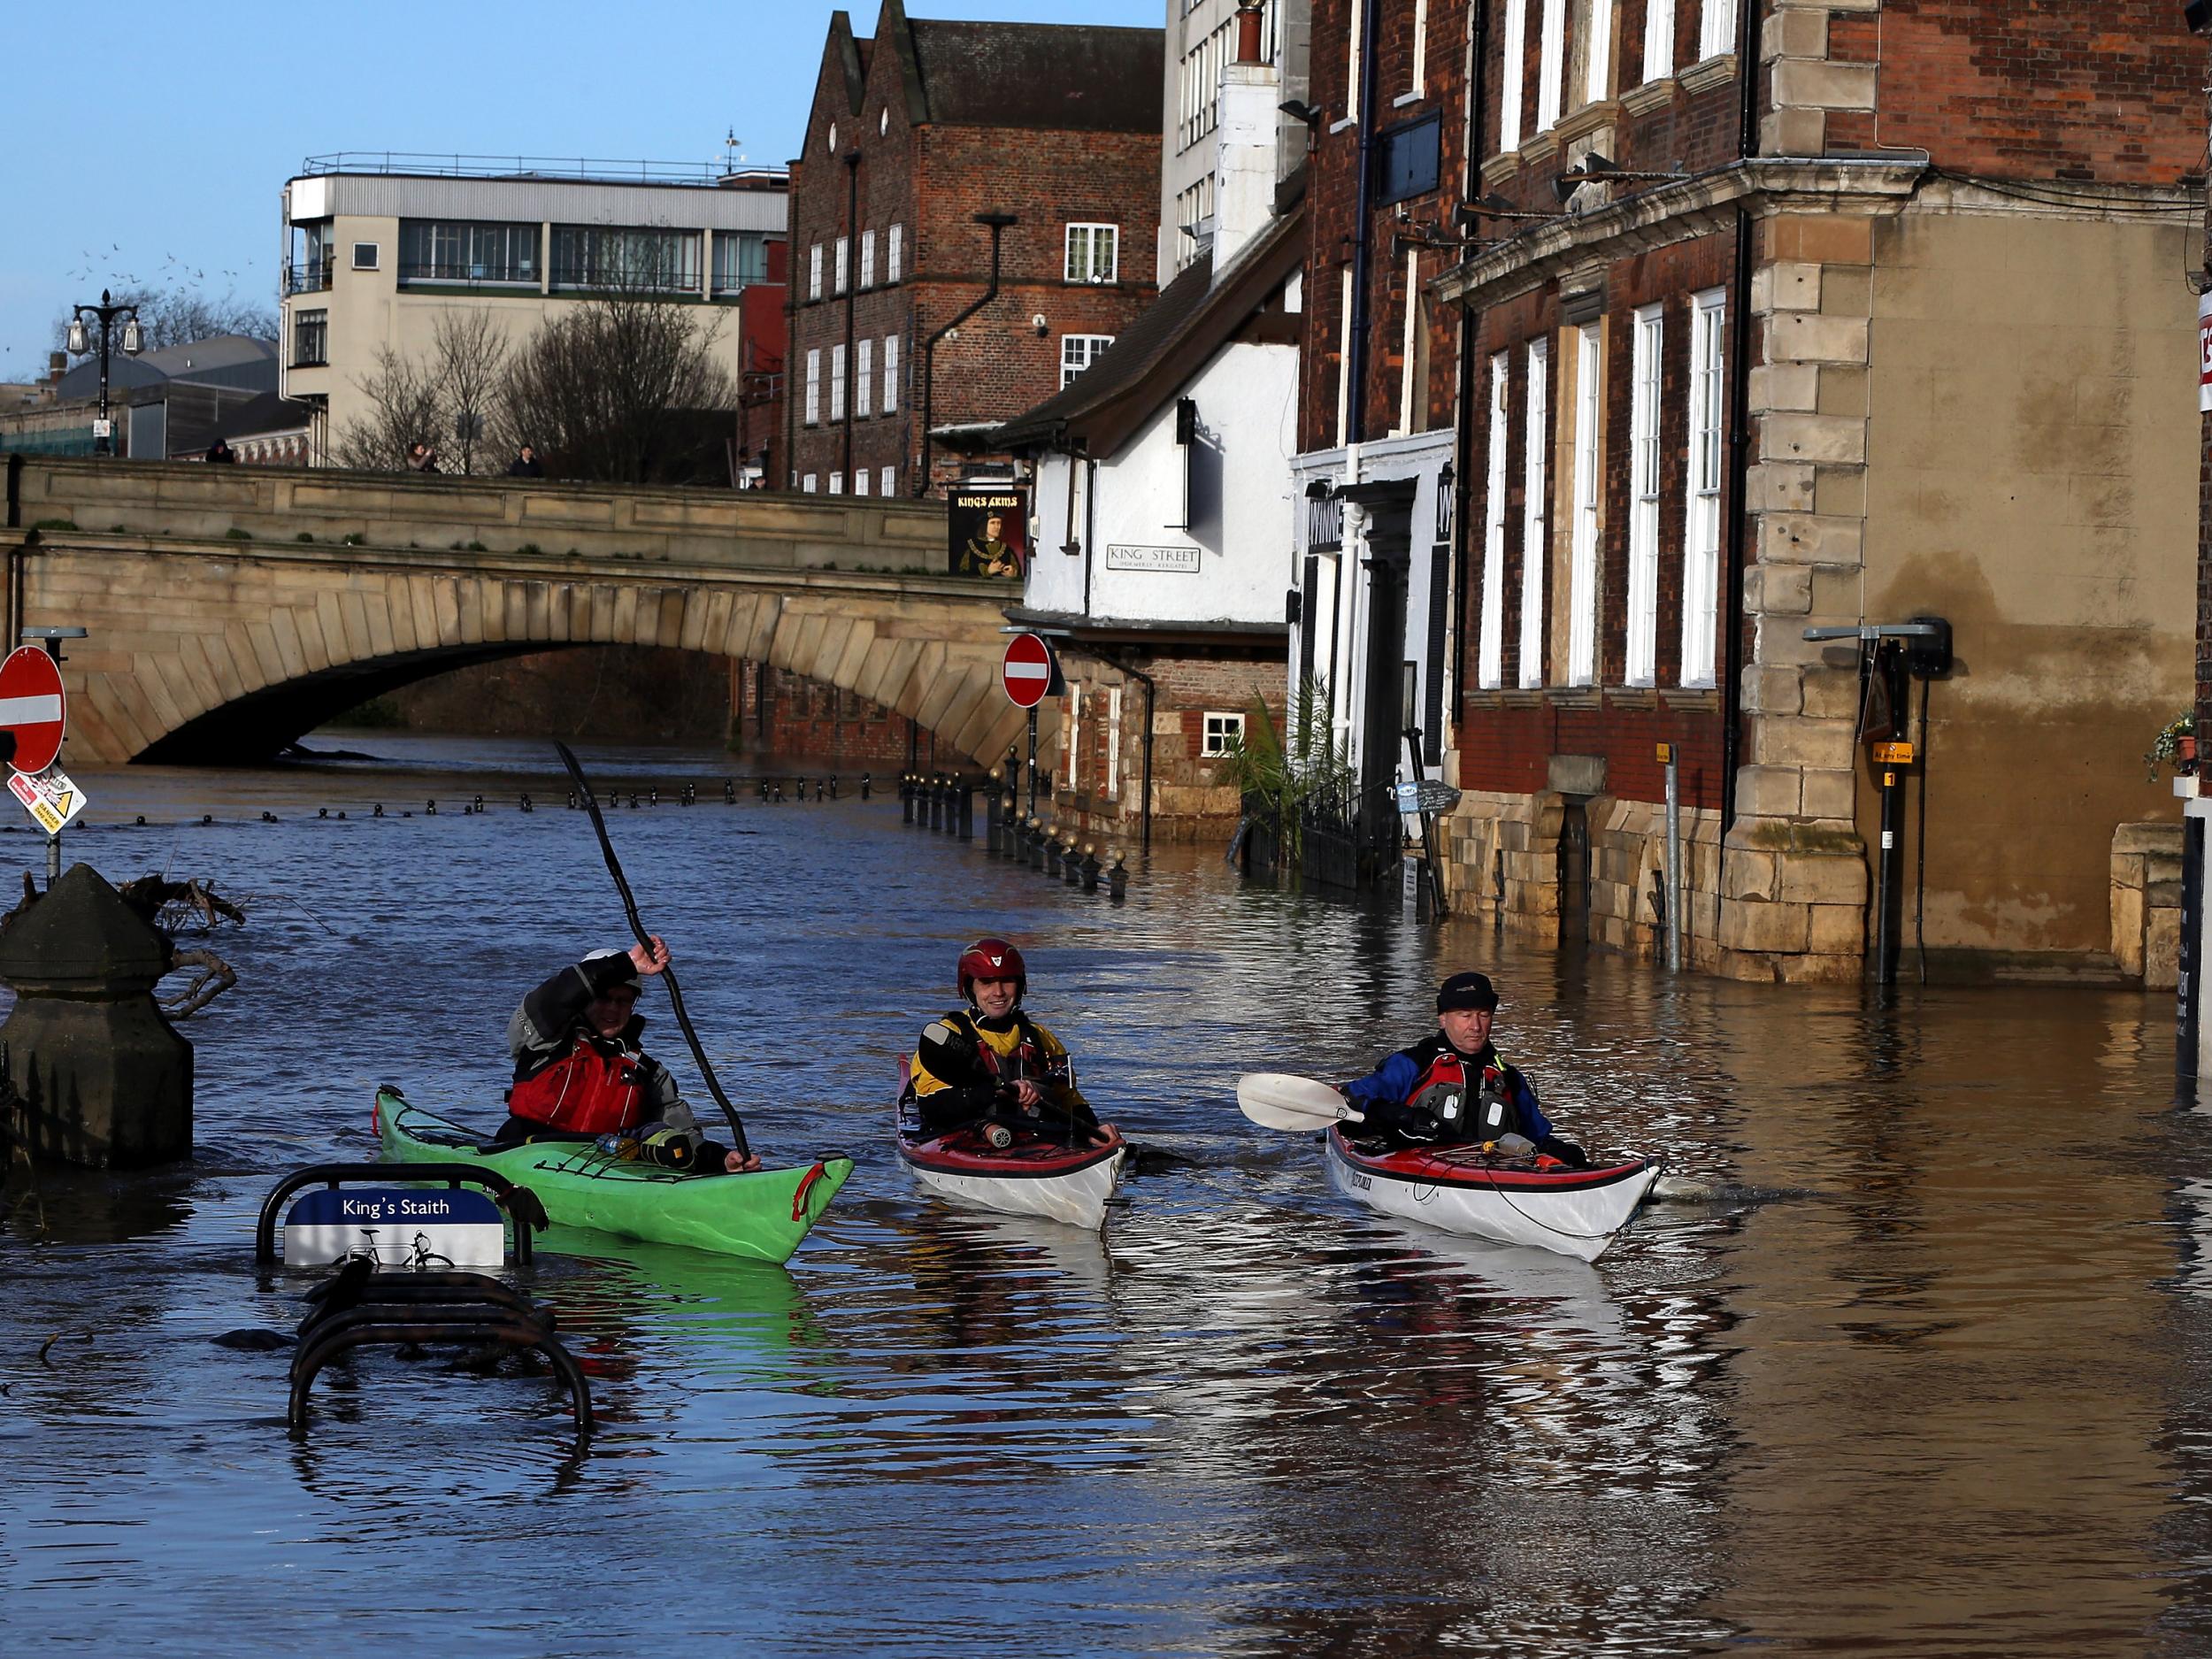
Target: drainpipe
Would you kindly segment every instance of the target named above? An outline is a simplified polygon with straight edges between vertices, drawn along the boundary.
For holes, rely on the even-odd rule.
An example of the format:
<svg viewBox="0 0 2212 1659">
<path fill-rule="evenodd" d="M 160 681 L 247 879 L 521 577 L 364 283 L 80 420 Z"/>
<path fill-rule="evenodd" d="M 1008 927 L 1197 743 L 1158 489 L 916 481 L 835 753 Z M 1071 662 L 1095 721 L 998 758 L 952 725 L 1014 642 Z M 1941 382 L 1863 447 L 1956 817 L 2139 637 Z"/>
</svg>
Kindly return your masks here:
<svg viewBox="0 0 2212 1659">
<path fill-rule="evenodd" d="M 1471 307 L 1460 306 L 1455 409 L 1455 445 L 1451 629 L 1452 703 L 1449 712 L 1451 746 L 1456 749 L 1463 718 L 1465 608 L 1470 560 L 1469 526 L 1474 455 L 1472 411 L 1475 385 L 1474 350 L 1477 319 Z M 1484 142 L 1485 117 L 1481 66 L 1486 60 L 1488 0 L 1477 0 L 1472 57 L 1477 66 L 1470 93 L 1471 108 L 1462 197 L 1472 200 L 1479 173 L 1478 157 Z"/>
<path fill-rule="evenodd" d="M 17 596 L 21 540 L 12 535 L 8 541 L 4 574 L 5 640 L 12 642 L 19 638 L 22 615 Z M 6 465 L 5 517 L 6 527 L 12 531 L 19 530 L 21 524 L 21 488 L 25 459 L 21 452 L 11 452 Z"/>
<path fill-rule="evenodd" d="M 857 219 L 857 172 L 863 154 L 856 146 L 842 157 L 848 168 L 849 186 L 846 223 L 845 342 L 846 349 L 843 392 L 843 466 L 848 491 L 853 491 L 853 425 L 855 407 L 856 333 L 855 306 L 857 289 L 859 243 Z"/>
<path fill-rule="evenodd" d="M 786 348 L 784 355 L 782 399 L 786 418 L 786 445 L 782 458 L 783 482 L 772 482 L 771 488 L 787 490 L 798 488 L 795 474 L 796 395 L 794 369 L 803 360 L 798 347 L 798 332 L 796 326 L 798 286 L 789 261 L 794 257 L 787 244 L 786 296 L 783 306 L 787 322 Z"/>
<path fill-rule="evenodd" d="M 1750 296 L 1755 225 L 1751 212 L 1740 197 L 1735 210 L 1734 272 L 1731 323 L 1730 377 L 1731 460 L 1727 511 L 1730 536 L 1723 577 L 1722 745 L 1719 868 L 1724 868 L 1727 837 L 1734 821 L 1740 746 L 1740 705 L 1742 674 L 1743 534 L 1747 505 L 1747 472 L 1752 461 L 1749 426 L 1749 357 L 1752 342 Z M 1737 46 L 1740 82 L 1740 165 L 1746 167 L 1757 155 L 1757 49 L 1763 6 L 1750 0 L 1741 7 Z"/>
<path fill-rule="evenodd" d="M 1347 380 L 1350 389 L 1347 416 L 1347 447 L 1359 444 L 1364 437 L 1363 409 L 1369 315 L 1370 219 L 1373 161 L 1371 148 L 1372 105 L 1376 92 L 1376 61 L 1379 15 L 1382 0 L 1366 0 L 1362 19 L 1362 58 L 1356 159 L 1357 170 L 1353 257 L 1353 299 L 1348 339 L 1345 343 Z"/>
<path fill-rule="evenodd" d="M 910 494 L 918 498 L 929 493 L 933 443 L 933 357 L 938 342 L 996 297 L 1000 285 L 1002 238 L 1003 230 L 1018 222 L 1016 215 L 1002 212 L 981 212 L 973 216 L 974 222 L 990 227 L 992 236 L 991 273 L 986 293 L 928 337 L 924 349 L 925 362 L 923 424 L 924 429 L 920 466 Z"/>
</svg>

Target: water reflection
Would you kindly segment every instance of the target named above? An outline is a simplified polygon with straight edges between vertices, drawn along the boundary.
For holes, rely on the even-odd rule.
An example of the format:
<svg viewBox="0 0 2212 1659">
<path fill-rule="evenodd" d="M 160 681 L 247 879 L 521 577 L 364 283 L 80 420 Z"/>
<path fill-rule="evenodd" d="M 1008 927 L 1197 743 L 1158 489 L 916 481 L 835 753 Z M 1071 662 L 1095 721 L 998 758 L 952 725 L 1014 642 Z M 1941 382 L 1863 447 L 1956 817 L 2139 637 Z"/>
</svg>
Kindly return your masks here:
<svg viewBox="0 0 2212 1659">
<path fill-rule="evenodd" d="M 165 866 L 257 897 L 250 927 L 224 941 L 242 983 L 197 1023 L 200 1159 L 164 1176 L 42 1179 L 46 1233 L 18 1204 L 0 1238 L 0 1436 L 11 1462 L 0 1543 L 9 1640 L 145 1647 L 217 1622 L 236 1652 L 287 1651 L 374 1585 L 380 1637 L 534 1654 L 634 1652 L 715 1632 L 756 1653 L 1678 1653 L 1738 1646 L 1927 1655 L 2202 1651 L 2212 1470 L 2212 1114 L 2172 1111 L 2165 1002 L 2077 989 L 1901 992 L 1895 1001 L 1663 977 L 1609 956 L 1530 951 L 1473 922 L 1425 933 L 1383 913 L 1233 887 L 1210 854 L 1162 851 L 1120 910 L 897 823 L 896 802 L 723 805 L 714 753 L 587 753 L 586 765 L 664 796 L 610 818 L 649 919 L 675 941 L 694 1017 L 758 1142 L 784 1162 L 842 1146 L 862 1167 L 787 1271 L 573 1234 L 548 1239 L 527 1277 L 590 1369 L 602 1431 L 580 1449 L 551 1378 L 373 1351 L 325 1374 L 303 1444 L 281 1432 L 285 1355 L 219 1348 L 217 1334 L 296 1320 L 300 1284 L 251 1269 L 252 1215 L 281 1170 L 369 1152 L 368 1102 L 385 1080 L 495 1122 L 508 1007 L 553 964 L 622 934 L 622 917 L 549 752 L 379 736 L 404 760 L 229 775 L 124 772 L 86 780 L 108 823 L 71 841 L 112 877 Z M 1364 1216 L 1329 1190 L 1312 1141 L 1255 1130 L 1231 1103 L 1240 1069 L 1343 1075 L 1423 1033 L 1437 975 L 1480 965 L 1506 989 L 1498 1037 L 1567 1133 L 1754 1194 L 1740 1203 L 1648 1211 L 1597 1266 Z M 1071 1041 L 1090 1090 L 1136 1141 L 1161 1148 L 1099 1237 L 923 1200 L 888 1154 L 895 1059 L 947 996 L 952 955 L 979 931 L 1023 940 L 1038 1013 Z"/>
</svg>

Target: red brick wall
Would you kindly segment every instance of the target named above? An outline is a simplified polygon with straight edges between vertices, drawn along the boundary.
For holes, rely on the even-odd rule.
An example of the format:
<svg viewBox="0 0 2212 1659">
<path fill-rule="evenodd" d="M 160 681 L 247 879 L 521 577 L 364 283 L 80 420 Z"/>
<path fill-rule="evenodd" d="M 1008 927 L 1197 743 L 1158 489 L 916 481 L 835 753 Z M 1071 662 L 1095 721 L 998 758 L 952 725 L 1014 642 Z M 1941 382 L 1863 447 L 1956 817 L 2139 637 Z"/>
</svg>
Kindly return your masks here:
<svg viewBox="0 0 2212 1659">
<path fill-rule="evenodd" d="M 749 660 L 732 664 L 732 746 L 739 751 L 872 769 L 879 787 L 895 787 L 895 776 L 908 766 L 910 723 L 904 718 L 849 692 Z M 938 760 L 935 733 L 921 729 L 913 738 L 921 768 L 933 767 Z M 948 753 L 946 764 L 966 770 L 966 762 Z"/>
<path fill-rule="evenodd" d="M 1886 0 L 1878 14 L 1832 13 L 1829 37 L 1832 58 L 1879 65 L 1879 142 L 1925 148 L 1938 165 L 1998 177 L 2167 184 L 2199 169 L 2205 145 L 2205 47 L 2187 31 L 2178 0 L 2039 0 L 2034 4 L 2000 4 L 1988 0 Z M 1835 113 L 1827 127 L 1831 147 L 1873 146 L 1876 117 Z"/>
<path fill-rule="evenodd" d="M 848 470 L 846 426 L 828 421 L 832 349 L 852 339 L 874 341 L 871 414 L 851 419 L 850 465 L 877 483 L 882 466 L 895 465 L 900 492 L 914 495 L 922 446 L 924 341 L 985 292 L 990 275 L 990 229 L 972 222 L 977 211 L 1010 211 L 1019 221 L 1003 233 L 1001 296 L 936 349 L 933 421 L 936 426 L 1011 418 L 1057 391 L 1063 334 L 1118 333 L 1155 298 L 1160 135 L 910 124 L 898 57 L 887 49 L 872 53 L 861 111 L 853 112 L 837 53 L 826 50 L 803 155 L 793 167 L 791 246 L 793 461 L 785 474 L 815 472 L 825 489 L 830 472 Z M 1074 221 L 1120 226 L 1118 282 L 1073 287 L 1064 280 L 1064 226 Z M 859 230 L 876 230 L 875 288 L 842 296 L 834 292 L 834 241 L 850 235 L 850 281 L 859 278 Z M 881 414 L 882 339 L 900 337 L 900 410 Z M 803 425 L 806 352 L 820 351 L 824 380 L 818 426 Z M 886 232 L 894 222 L 904 227 L 901 282 L 886 285 Z M 842 153 L 858 149 L 858 227 L 848 223 L 850 181 Z M 960 475 L 971 458 L 938 449 L 933 468 L 939 481 Z M 824 246 L 824 298 L 810 299 L 810 249 Z M 827 134 L 836 125 L 839 155 L 829 154 Z M 1030 320 L 1041 312 L 1048 323 L 1041 338 Z"/>
</svg>

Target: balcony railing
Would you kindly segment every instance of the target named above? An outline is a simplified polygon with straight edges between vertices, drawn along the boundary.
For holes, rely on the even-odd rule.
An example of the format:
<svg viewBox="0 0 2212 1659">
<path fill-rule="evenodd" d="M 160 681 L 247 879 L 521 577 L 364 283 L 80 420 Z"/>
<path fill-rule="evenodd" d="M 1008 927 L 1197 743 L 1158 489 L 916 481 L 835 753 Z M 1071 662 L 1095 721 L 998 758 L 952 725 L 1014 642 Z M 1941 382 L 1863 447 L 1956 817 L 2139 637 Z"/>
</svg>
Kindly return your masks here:
<svg viewBox="0 0 2212 1659">
<path fill-rule="evenodd" d="M 401 286 L 419 285 L 462 286 L 494 289 L 535 291 L 539 288 L 539 277 L 534 270 L 445 261 L 401 263 L 397 268 L 397 280 Z"/>
<path fill-rule="evenodd" d="M 288 261 L 284 268 L 284 292 L 288 294 L 330 289 L 333 284 L 334 266 L 326 261 L 296 264 Z"/>
<path fill-rule="evenodd" d="M 541 157 L 353 151 L 307 157 L 301 168 L 302 176 L 348 173 L 472 178 L 533 179 L 675 185 L 712 186 L 754 181 L 772 182 L 786 176 L 784 169 L 746 163 L 685 163 Z"/>
</svg>

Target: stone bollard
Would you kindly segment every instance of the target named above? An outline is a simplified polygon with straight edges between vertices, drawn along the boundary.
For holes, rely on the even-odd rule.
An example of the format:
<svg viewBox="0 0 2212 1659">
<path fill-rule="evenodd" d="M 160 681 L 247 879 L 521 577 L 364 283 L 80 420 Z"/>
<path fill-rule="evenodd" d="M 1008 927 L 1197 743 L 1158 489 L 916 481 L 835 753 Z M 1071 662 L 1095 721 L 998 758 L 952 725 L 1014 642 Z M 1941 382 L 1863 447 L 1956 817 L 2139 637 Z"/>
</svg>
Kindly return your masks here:
<svg viewBox="0 0 2212 1659">
<path fill-rule="evenodd" d="M 169 965 L 169 948 L 161 934 L 130 909 L 110 884 L 88 864 L 78 864 L 0 936 L 0 979 L 17 992 L 17 1002 L 0 1032 L 26 1105 L 33 1156 L 98 1169 L 185 1160 L 192 1155 L 192 1048 L 159 1011 L 151 991 Z"/>
</svg>

